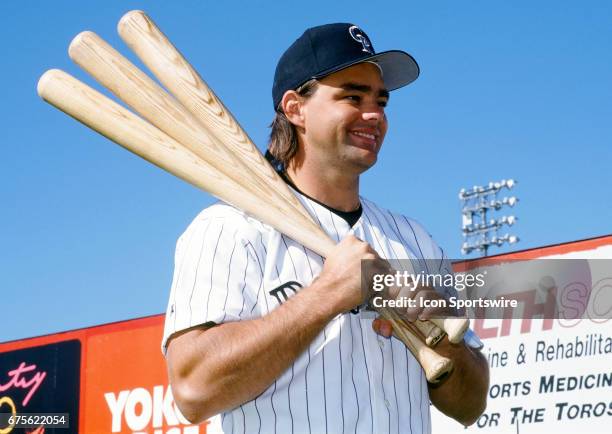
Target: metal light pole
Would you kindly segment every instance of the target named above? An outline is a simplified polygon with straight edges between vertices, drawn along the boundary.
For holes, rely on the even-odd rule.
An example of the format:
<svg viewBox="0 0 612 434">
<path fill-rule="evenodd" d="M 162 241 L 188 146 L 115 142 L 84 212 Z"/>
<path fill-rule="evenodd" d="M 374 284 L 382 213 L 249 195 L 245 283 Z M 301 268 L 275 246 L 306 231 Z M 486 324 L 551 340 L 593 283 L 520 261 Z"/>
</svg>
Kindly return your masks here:
<svg viewBox="0 0 612 434">
<path fill-rule="evenodd" d="M 482 256 L 487 256 L 489 247 L 494 246 L 499 247 L 506 243 L 513 244 L 520 240 L 517 236 L 506 234 L 500 237 L 498 232 L 504 225 L 511 226 L 518 220 L 515 216 L 503 216 L 497 219 L 493 218 L 489 219 L 491 213 L 501 210 L 505 206 L 513 207 L 519 200 L 513 196 L 499 199 L 498 194 L 505 188 L 510 190 L 518 183 L 514 180 L 510 179 L 497 182 L 489 182 L 487 186 L 474 186 L 471 190 L 461 189 L 458 197 L 462 202 L 462 231 L 464 239 L 461 250 L 462 254 L 466 255 L 476 250 L 482 253 Z"/>
</svg>

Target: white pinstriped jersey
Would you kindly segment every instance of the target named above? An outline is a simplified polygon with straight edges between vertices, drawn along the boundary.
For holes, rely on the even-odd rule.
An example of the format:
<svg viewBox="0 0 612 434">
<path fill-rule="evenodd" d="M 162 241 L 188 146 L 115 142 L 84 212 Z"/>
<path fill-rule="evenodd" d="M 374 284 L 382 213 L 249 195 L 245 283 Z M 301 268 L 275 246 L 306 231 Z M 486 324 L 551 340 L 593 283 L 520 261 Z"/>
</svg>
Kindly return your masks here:
<svg viewBox="0 0 612 434">
<path fill-rule="evenodd" d="M 380 337 L 371 329 L 372 315 L 361 312 L 341 314 L 332 320 L 291 367 L 257 398 L 223 414 L 220 421 L 224 433 L 297 434 L 376 433 L 406 433 L 417 434 L 431 432 L 428 390 L 425 377 L 417 361 L 399 340 Z M 175 272 L 167 311 L 162 348 L 174 332 L 209 322 L 219 323 L 250 319 L 265 315 L 312 281 L 322 270 L 323 258 L 289 238 L 226 204 L 218 203 L 202 211 L 177 242 Z M 411 259 L 416 273 L 428 265 L 422 258 L 439 259 L 439 269 L 450 271 L 450 265 L 429 234 L 417 223 L 403 216 L 391 213 L 362 198 L 363 215 L 351 229 L 345 220 L 315 202 L 299 194 L 299 198 L 323 229 L 335 240 L 340 240 L 350 233 L 367 242 L 384 258 Z"/>
</svg>

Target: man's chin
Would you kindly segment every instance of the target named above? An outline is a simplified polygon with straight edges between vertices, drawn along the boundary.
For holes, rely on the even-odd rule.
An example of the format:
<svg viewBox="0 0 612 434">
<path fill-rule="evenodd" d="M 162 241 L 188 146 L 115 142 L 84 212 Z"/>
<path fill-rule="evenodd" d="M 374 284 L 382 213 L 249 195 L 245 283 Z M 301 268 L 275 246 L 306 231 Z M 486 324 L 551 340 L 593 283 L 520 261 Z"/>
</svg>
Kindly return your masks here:
<svg viewBox="0 0 612 434">
<path fill-rule="evenodd" d="M 377 161 L 377 154 L 369 152 L 368 155 L 362 156 L 359 158 L 351 158 L 350 160 L 351 166 L 355 168 L 359 173 L 362 173 L 369 169 L 375 165 Z"/>
</svg>

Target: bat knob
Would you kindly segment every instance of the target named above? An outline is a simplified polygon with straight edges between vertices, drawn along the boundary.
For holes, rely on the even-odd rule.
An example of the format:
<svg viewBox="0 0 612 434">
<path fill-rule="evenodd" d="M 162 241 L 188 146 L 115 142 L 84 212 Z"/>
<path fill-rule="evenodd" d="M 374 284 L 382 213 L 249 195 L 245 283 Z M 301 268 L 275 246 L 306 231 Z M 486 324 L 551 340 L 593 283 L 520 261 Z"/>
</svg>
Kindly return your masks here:
<svg viewBox="0 0 612 434">
<path fill-rule="evenodd" d="M 434 384 L 439 383 L 451 373 L 454 367 L 452 360 L 444 357 L 440 357 L 435 363 L 428 364 L 425 368 L 425 374 L 428 382 Z"/>
</svg>

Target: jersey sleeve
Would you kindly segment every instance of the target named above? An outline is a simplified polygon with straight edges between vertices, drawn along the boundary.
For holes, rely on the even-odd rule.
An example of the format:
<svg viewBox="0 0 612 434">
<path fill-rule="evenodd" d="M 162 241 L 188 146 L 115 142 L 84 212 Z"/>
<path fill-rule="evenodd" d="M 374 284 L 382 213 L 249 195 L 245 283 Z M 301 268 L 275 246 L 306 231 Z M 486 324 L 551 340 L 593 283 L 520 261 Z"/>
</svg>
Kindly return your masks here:
<svg viewBox="0 0 612 434">
<path fill-rule="evenodd" d="M 241 216 L 230 213 L 226 210 L 222 212 L 206 210 L 193 222 L 177 242 L 174 273 L 166 315 L 162 348 L 164 353 L 169 339 L 174 333 L 201 325 L 211 325 L 250 318 L 252 309 L 255 304 L 257 290 L 261 286 L 263 273 L 257 259 L 254 243 L 250 242 L 247 224 Z"/>
</svg>

